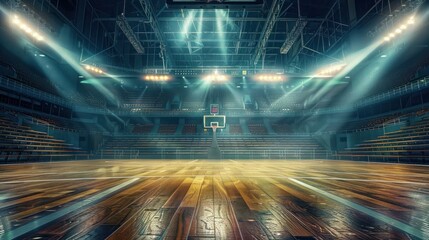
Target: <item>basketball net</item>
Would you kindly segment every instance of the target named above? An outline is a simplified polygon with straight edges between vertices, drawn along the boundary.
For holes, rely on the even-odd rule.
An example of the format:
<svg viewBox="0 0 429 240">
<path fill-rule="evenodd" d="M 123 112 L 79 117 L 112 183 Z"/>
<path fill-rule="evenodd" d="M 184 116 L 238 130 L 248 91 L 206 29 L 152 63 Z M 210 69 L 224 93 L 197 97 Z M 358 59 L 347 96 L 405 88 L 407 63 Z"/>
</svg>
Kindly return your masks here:
<svg viewBox="0 0 429 240">
<path fill-rule="evenodd" d="M 214 133 L 215 133 L 217 128 L 218 128 L 216 125 L 212 125 L 211 128 L 212 128 Z"/>
</svg>

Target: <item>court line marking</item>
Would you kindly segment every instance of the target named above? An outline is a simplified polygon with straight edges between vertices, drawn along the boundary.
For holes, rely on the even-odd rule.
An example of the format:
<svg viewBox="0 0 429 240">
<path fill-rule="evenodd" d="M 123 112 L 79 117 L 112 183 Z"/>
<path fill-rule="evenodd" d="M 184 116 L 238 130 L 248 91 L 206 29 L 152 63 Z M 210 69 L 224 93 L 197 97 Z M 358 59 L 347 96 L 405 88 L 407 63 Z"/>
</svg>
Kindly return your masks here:
<svg viewBox="0 0 429 240">
<path fill-rule="evenodd" d="M 396 176 L 401 176 L 408 177 L 406 176 L 419 177 L 429 177 L 429 174 L 421 173 L 410 173 L 404 174 L 398 173 L 400 174 L 380 173 L 360 172 L 349 172 L 329 171 L 319 171 L 315 170 L 313 171 L 309 170 L 311 171 L 306 171 L 306 173 L 323 173 L 353 175 L 365 175 L 386 176 L 393 176 L 398 177 Z M 56 174 L 60 175 L 64 174 L 68 174 L 85 173 L 90 172 L 99 173 L 95 170 L 90 170 L 92 171 L 69 172 L 59 173 L 45 173 L 48 174 Z M 246 171 L 249 172 L 262 172 L 259 170 L 252 170 L 250 171 Z M 165 170 L 161 170 L 158 172 L 164 172 L 168 170 L 163 169 Z M 237 161 L 231 160 L 229 160 L 235 163 L 239 163 Z M 298 170 L 294 170 L 292 171 L 297 172 L 300 170 L 296 169 Z M 270 172 L 272 171 L 266 170 L 266 172 Z M 149 171 L 155 171 L 155 169 L 151 170 Z M 199 161 L 199 159 L 198 159 L 194 161 Z M 38 174 L 36 175 L 40 175 L 42 174 Z M 290 170 L 292 169 L 287 169 Z M 17 175 L 12 175 L 15 176 Z"/>
<path fill-rule="evenodd" d="M 368 179 L 358 179 L 348 178 L 330 177 L 293 177 L 296 179 L 306 179 L 325 180 L 335 180 L 346 181 L 365 182 L 374 182 L 389 183 L 408 184 L 422 185 L 426 185 L 429 183 L 420 182 L 402 181 L 386 180 Z"/>
<path fill-rule="evenodd" d="M 0 235 L 0 239 L 12 239 L 20 237 L 33 231 L 37 229 L 72 212 L 77 210 L 81 210 L 88 205 L 98 201 L 118 191 L 123 189 L 141 178 L 134 178 L 123 183 L 108 189 L 89 198 L 74 204 L 70 206 L 48 215 L 23 225 L 17 228 L 6 231 L 6 233 L 1 236 Z"/>
<path fill-rule="evenodd" d="M 336 201 L 340 203 L 370 216 L 385 223 L 405 232 L 412 235 L 422 239 L 429 239 L 429 234 L 426 234 L 422 231 L 409 225 L 380 213 L 358 204 L 351 201 L 335 195 L 313 186 L 295 179 L 293 177 L 288 179 L 298 184 L 332 200 Z"/>
<path fill-rule="evenodd" d="M 186 162 L 186 164 L 190 164 L 194 162 L 199 161 L 199 159 L 195 159 L 195 160 L 188 162 Z"/>
<path fill-rule="evenodd" d="M 117 179 L 127 179 L 136 178 L 133 176 L 128 177 L 124 176 L 126 177 L 99 177 L 75 178 L 71 178 L 53 179 L 48 179 L 24 180 L 8 181 L 4 182 L 0 182 L 0 184 L 6 184 L 25 183 L 42 182 L 46 182 L 65 181 L 72 181 L 91 180 L 98 180 Z"/>
<path fill-rule="evenodd" d="M 385 162 L 379 162 L 373 161 L 375 162 L 362 161 L 344 160 L 326 159 L 327 162 L 328 161 L 341 161 L 353 163 L 358 163 L 375 164 L 384 164 L 395 165 L 412 166 L 416 166 L 429 167 L 429 165 L 425 164 L 417 164 L 403 163 Z M 321 161 L 325 161 L 325 160 L 323 160 Z"/>
<path fill-rule="evenodd" d="M 49 179 L 22 180 L 0 182 L 0 184 L 5 184 L 28 183 L 44 182 L 67 181 L 93 180 L 123 179 L 131 179 L 137 176 L 119 176 L 117 177 L 95 177 L 73 178 Z M 392 183 L 402 184 L 423 185 L 427 185 L 426 182 L 398 181 L 392 180 L 364 179 L 347 178 L 331 177 L 293 177 L 295 179 L 303 179 L 326 180 L 353 181 L 358 182 L 369 182 Z M 204 177 L 231 176 L 228 174 L 219 174 L 205 175 L 197 174 L 199 175 L 194 175 L 188 174 L 190 175 L 138 175 L 139 178 L 170 178 L 191 177 L 204 176 Z M 249 176 L 241 175 L 237 175 L 234 177 L 259 178 L 274 178 L 289 179 L 292 177 L 282 175 L 257 175 Z"/>
<path fill-rule="evenodd" d="M 122 179 L 131 179 L 137 176 L 118 176 L 116 177 L 93 177 L 71 178 L 67 178 L 45 179 L 23 180 L 8 181 L 0 182 L 0 184 L 9 184 L 26 183 L 49 182 L 71 181 L 94 180 Z M 314 177 L 308 176 L 310 177 L 292 177 L 298 179 L 330 180 L 349 181 L 362 182 L 369 182 L 392 183 L 403 184 L 424 185 L 428 184 L 425 182 L 401 181 L 393 180 L 363 179 L 350 178 L 330 177 Z M 220 174 L 202 175 L 200 174 L 196 175 L 188 174 L 183 175 L 138 175 L 138 177 L 143 178 L 169 178 L 188 177 L 192 177 L 203 176 L 208 177 L 225 176 L 230 174 Z M 255 175 L 251 176 L 241 175 L 235 175 L 235 177 L 258 178 L 267 178 L 269 177 L 286 179 L 292 178 L 289 176 L 281 175 Z M 160 172 L 164 172 L 167 170 L 162 170 Z"/>
<path fill-rule="evenodd" d="M 398 173 L 383 173 L 363 172 L 350 172 L 342 171 L 344 172 L 336 171 L 325 171 L 311 170 L 307 170 L 306 173 L 324 173 L 335 174 L 354 175 L 367 175 L 386 176 L 411 176 L 415 177 L 418 176 L 425 177 L 429 177 L 429 174 L 421 173 L 404 173 L 406 174 Z M 303 171 L 301 169 L 295 168 L 287 168 L 288 171 L 297 172 Z"/>
<path fill-rule="evenodd" d="M 429 167 L 429 165 L 425 164 L 418 164 L 385 162 L 379 162 L 373 161 L 375 162 L 359 161 L 347 160 L 325 159 L 300 159 L 302 160 L 294 159 L 251 159 L 254 161 L 266 161 L 281 162 L 290 161 L 297 162 L 310 161 L 325 162 L 323 161 L 332 162 L 342 162 L 372 164 L 386 164 L 395 165 L 410 166 L 414 166 Z M 6 166 L 9 165 L 26 165 L 30 164 L 38 165 L 47 164 L 66 163 L 81 162 L 86 161 L 90 162 L 94 161 L 98 161 L 108 163 L 126 161 L 144 161 L 151 162 L 159 160 L 157 159 L 145 159 L 97 159 L 75 160 L 70 160 L 46 162 L 35 162 L 13 163 L 1 163 L 0 165 Z M 180 161 L 186 162 L 190 160 L 182 159 L 175 159 L 175 162 Z M 226 160 L 235 161 L 230 159 L 221 159 L 221 161 L 228 161 Z M 195 160 L 200 160 L 199 158 Z"/>
</svg>

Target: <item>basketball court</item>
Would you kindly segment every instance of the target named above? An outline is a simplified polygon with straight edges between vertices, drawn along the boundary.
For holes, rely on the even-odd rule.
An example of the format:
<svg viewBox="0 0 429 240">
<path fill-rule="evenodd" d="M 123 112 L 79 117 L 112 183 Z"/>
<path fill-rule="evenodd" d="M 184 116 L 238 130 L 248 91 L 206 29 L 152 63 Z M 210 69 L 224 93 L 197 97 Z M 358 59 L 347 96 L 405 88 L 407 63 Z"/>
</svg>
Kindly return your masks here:
<svg viewBox="0 0 429 240">
<path fill-rule="evenodd" d="M 429 240 L 429 53 L 429 0 L 65 0 L 0 0 L 0 176 L 0 240 L 90 239 L 147 240 L 382 240 L 386 239 Z"/>
<path fill-rule="evenodd" d="M 275 161 L 253 160 L 119 160 L 113 161 L 95 160 L 46 163 L 34 163 L 15 165 L 4 165 L 0 174 L 0 201 L 4 203 L 0 205 L 2 239 L 57 239 L 61 238 L 82 239 L 251 239 L 425 239 L 429 238 L 428 215 L 428 166 L 339 161 L 305 160 Z"/>
</svg>

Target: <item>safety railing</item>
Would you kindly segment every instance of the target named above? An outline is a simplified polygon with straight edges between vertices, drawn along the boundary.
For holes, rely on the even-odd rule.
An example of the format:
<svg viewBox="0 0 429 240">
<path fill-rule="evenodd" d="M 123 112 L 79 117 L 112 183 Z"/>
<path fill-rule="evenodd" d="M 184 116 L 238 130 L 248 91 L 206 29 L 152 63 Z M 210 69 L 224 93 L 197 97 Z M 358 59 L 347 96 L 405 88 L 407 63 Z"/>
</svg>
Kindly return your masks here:
<svg viewBox="0 0 429 240">
<path fill-rule="evenodd" d="M 403 95 L 421 90 L 421 89 L 429 87 L 429 76 L 427 76 L 417 80 L 390 90 L 381 94 L 376 95 L 360 101 L 354 106 L 356 107 L 360 107 L 369 105 Z"/>
<path fill-rule="evenodd" d="M 67 100 L 46 92 L 37 89 L 26 85 L 17 81 L 4 76 L 0 76 L 0 86 L 4 87 L 8 89 L 13 90 L 17 92 L 25 94 L 29 96 L 34 97 L 38 99 L 47 101 L 56 104 L 64 106 L 72 106 L 72 105 L 69 100 L 68 102 Z"/>
</svg>

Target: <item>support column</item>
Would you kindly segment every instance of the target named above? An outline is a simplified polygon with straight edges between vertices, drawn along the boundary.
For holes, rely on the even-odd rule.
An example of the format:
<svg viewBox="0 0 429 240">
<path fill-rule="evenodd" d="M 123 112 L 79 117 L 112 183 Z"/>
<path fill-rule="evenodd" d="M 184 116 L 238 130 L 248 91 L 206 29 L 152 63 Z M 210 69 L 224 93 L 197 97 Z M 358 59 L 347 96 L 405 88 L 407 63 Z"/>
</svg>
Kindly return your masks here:
<svg viewBox="0 0 429 240">
<path fill-rule="evenodd" d="M 217 142 L 217 137 L 216 133 L 217 129 L 215 128 L 213 128 L 212 142 L 208 152 L 208 159 L 221 159 L 221 152 Z"/>
</svg>

